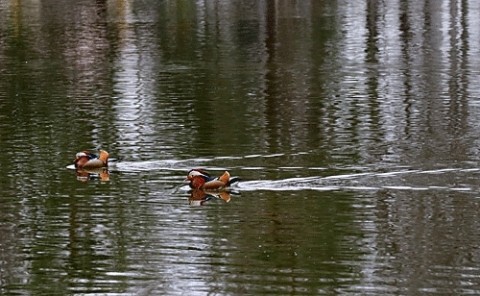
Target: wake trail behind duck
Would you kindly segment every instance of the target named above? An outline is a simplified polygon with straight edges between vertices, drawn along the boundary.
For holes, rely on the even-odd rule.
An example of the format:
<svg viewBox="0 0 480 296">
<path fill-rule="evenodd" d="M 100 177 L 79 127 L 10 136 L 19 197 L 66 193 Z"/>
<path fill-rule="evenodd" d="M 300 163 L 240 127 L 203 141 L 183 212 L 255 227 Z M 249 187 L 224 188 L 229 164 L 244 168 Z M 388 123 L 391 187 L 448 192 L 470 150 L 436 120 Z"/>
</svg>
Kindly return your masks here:
<svg viewBox="0 0 480 296">
<path fill-rule="evenodd" d="M 326 191 L 344 190 L 351 191 L 401 190 L 420 190 L 424 191 L 429 190 L 434 190 L 476 192 L 480 190 L 480 184 L 477 177 L 473 173 L 480 171 L 480 169 L 474 168 L 467 169 L 455 168 L 446 168 L 435 170 L 424 170 L 414 169 L 384 172 L 362 172 L 358 173 L 323 176 L 300 177 L 272 180 L 256 180 L 242 181 L 235 186 L 235 189 L 241 191 L 296 191 L 303 190 Z"/>
</svg>

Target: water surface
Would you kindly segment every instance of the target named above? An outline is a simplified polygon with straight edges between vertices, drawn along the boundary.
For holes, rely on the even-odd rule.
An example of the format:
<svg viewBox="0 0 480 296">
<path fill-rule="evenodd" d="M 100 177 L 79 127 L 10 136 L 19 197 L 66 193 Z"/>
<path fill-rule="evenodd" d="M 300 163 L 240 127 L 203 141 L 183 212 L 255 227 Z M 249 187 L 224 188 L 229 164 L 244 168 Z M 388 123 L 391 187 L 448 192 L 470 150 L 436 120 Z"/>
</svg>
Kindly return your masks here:
<svg viewBox="0 0 480 296">
<path fill-rule="evenodd" d="M 480 47 L 479 4 L 475 1 L 228 1 L 177 2 L 141 0 L 96 1 L 10 0 L 0 3 L 0 295 L 266 295 L 477 295 L 480 291 L 479 249 L 479 193 Z M 184 181 L 189 168 L 202 167 L 217 175 L 226 170 L 243 179 L 230 195 L 191 195 Z M 104 148 L 114 159 L 107 175 L 78 176 L 70 166 L 77 151 Z"/>
</svg>

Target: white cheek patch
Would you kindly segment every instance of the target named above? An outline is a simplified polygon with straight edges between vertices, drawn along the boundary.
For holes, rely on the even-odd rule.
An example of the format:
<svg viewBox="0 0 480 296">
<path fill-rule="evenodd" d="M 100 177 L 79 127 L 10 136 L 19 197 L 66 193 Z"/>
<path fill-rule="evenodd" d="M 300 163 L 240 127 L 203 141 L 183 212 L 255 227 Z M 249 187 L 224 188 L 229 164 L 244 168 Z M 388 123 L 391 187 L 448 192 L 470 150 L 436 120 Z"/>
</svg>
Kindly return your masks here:
<svg viewBox="0 0 480 296">
<path fill-rule="evenodd" d="M 190 177 L 201 176 L 205 177 L 207 176 L 198 171 L 193 170 L 193 171 L 190 172 L 188 176 Z"/>
<path fill-rule="evenodd" d="M 76 154 L 76 158 L 87 157 L 87 154 L 83 152 L 80 152 Z"/>
</svg>

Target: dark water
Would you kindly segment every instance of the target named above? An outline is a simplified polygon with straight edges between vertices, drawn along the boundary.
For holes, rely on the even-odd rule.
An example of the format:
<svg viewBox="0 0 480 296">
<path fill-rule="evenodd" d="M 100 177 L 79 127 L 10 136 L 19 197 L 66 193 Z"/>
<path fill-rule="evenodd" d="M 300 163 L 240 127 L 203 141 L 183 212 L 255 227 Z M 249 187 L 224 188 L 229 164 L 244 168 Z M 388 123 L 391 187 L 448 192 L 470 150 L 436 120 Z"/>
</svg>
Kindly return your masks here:
<svg viewBox="0 0 480 296">
<path fill-rule="evenodd" d="M 480 167 L 480 1 L 183 1 L 119 0 L 113 1 L 1 0 L 0 9 L 0 294 L 5 295 L 368 295 L 476 295 L 480 293 Z M 191 196 L 183 181 L 189 168 L 202 167 L 217 175 L 226 169 L 243 180 L 230 196 Z M 115 160 L 107 177 L 79 178 L 69 166 L 78 150 L 106 148 Z"/>
</svg>

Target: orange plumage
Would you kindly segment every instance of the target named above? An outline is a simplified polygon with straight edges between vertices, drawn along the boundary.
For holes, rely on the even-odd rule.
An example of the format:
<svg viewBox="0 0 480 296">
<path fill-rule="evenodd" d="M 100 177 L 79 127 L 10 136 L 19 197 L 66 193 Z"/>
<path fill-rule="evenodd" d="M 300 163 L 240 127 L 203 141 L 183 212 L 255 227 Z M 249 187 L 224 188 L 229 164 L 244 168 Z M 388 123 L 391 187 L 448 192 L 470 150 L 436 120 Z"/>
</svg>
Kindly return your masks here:
<svg viewBox="0 0 480 296">
<path fill-rule="evenodd" d="M 193 169 L 188 172 L 187 179 L 189 182 L 189 186 L 194 189 L 215 190 L 220 190 L 228 188 L 231 184 L 238 181 L 239 179 L 235 177 L 231 179 L 229 172 L 225 171 L 220 177 L 216 178 L 212 178 L 209 174 L 204 171 L 200 169 Z"/>
<path fill-rule="evenodd" d="M 107 151 L 103 150 L 99 150 L 99 154 L 98 156 L 88 151 L 83 151 L 76 154 L 76 159 L 74 160 L 74 164 L 76 169 L 90 169 L 106 167 L 108 166 L 108 160 L 109 154 Z"/>
</svg>

